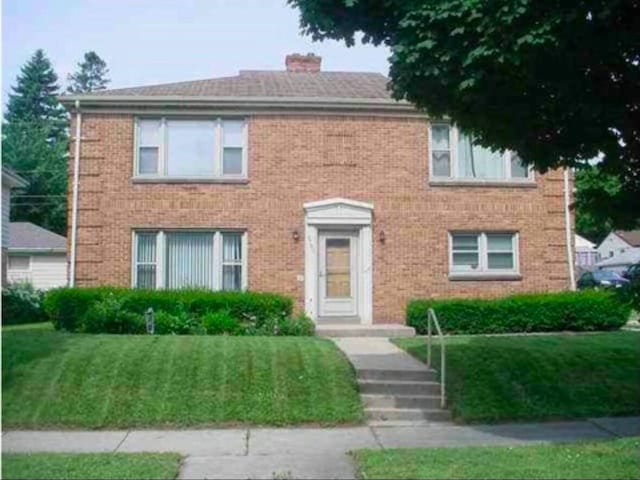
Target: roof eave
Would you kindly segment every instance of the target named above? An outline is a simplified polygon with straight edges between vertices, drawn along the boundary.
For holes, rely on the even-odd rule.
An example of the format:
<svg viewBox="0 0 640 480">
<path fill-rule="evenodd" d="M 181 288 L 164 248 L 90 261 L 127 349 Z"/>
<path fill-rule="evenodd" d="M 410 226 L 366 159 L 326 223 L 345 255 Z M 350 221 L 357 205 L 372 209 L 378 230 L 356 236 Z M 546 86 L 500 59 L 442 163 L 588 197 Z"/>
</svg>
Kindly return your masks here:
<svg viewBox="0 0 640 480">
<path fill-rule="evenodd" d="M 8 253 L 27 254 L 39 254 L 56 253 L 65 254 L 67 250 L 66 247 L 62 248 L 57 247 L 51 248 L 39 248 L 17 247 L 8 247 Z"/>
<path fill-rule="evenodd" d="M 75 108 L 76 99 L 80 102 L 80 107 L 143 107 L 152 106 L 175 107 L 223 107 L 256 108 L 285 107 L 297 109 L 316 108 L 349 109 L 378 109 L 413 112 L 417 111 L 413 105 L 406 101 L 397 101 L 382 99 L 323 97 L 224 97 L 202 96 L 155 96 L 109 95 L 64 95 L 57 98 L 63 105 L 70 109 Z"/>
<path fill-rule="evenodd" d="M 2 170 L 2 177 L 3 183 L 5 183 L 11 188 L 24 188 L 28 186 L 28 181 L 17 174 L 17 173 L 5 167 Z"/>
</svg>

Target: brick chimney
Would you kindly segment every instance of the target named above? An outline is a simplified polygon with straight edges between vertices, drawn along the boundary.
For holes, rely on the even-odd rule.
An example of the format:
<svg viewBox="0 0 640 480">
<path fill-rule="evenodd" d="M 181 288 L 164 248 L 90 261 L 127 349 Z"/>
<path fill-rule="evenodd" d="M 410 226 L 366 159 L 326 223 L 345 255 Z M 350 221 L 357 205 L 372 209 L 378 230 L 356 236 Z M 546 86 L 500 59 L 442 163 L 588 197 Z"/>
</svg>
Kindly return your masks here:
<svg viewBox="0 0 640 480">
<path fill-rule="evenodd" d="M 295 72 L 316 73 L 320 72 L 321 62 L 322 58 L 312 53 L 305 55 L 295 53 L 286 56 L 285 64 L 288 72 Z"/>
</svg>

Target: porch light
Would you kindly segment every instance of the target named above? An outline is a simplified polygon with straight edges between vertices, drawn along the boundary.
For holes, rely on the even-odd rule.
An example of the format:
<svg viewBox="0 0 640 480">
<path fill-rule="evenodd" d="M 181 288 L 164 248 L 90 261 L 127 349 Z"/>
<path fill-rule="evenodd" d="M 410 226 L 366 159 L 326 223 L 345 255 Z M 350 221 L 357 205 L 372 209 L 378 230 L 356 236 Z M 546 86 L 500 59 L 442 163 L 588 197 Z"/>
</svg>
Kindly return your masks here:
<svg viewBox="0 0 640 480">
<path fill-rule="evenodd" d="M 379 234 L 379 239 L 380 243 L 385 243 L 386 238 L 385 231 L 383 230 L 381 230 Z"/>
<path fill-rule="evenodd" d="M 297 229 L 294 229 L 292 233 L 292 237 L 295 242 L 298 242 L 300 237 L 299 233 Z"/>
</svg>

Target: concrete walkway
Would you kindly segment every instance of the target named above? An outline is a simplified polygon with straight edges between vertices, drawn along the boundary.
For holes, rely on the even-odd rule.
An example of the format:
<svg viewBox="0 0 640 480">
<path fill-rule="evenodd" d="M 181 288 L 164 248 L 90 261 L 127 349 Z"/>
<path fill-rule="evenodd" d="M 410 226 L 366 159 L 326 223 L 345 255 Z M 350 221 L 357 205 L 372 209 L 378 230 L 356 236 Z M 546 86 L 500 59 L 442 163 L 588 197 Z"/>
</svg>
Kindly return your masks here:
<svg viewBox="0 0 640 480">
<path fill-rule="evenodd" d="M 386 338 L 372 338 L 346 337 L 332 339 L 336 344 L 345 354 L 356 370 L 399 370 L 428 371 L 426 365 L 413 357 L 406 352 L 395 345 Z"/>
<path fill-rule="evenodd" d="M 447 424 L 407 427 L 294 428 L 290 429 L 255 428 L 204 430 L 57 431 L 10 431 L 2 433 L 2 452 L 178 452 L 185 456 L 179 478 L 236 478 L 240 479 L 307 478 L 354 478 L 354 467 L 347 452 L 359 448 L 454 447 L 478 445 L 512 445 L 536 443 L 610 439 L 618 437 L 640 435 L 640 417 L 620 417 L 571 422 L 461 426 Z"/>
</svg>

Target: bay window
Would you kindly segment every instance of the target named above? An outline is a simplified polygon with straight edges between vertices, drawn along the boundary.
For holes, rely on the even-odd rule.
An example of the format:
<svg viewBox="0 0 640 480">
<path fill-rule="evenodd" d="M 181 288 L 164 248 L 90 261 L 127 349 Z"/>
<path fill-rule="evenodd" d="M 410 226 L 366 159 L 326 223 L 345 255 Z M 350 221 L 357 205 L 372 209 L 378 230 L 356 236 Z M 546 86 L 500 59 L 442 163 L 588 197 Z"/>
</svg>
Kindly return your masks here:
<svg viewBox="0 0 640 480">
<path fill-rule="evenodd" d="M 246 233 L 235 231 L 166 230 L 139 230 L 134 233 L 133 286 L 140 288 L 165 288 L 170 289 L 193 288 L 201 288 L 213 290 L 241 290 L 246 288 Z"/>
<path fill-rule="evenodd" d="M 433 123 L 430 128 L 430 166 L 431 178 L 435 180 L 442 179 L 516 181 L 529 181 L 533 179 L 529 168 L 523 164 L 516 152 L 508 151 L 494 151 L 475 144 L 472 137 L 460 131 L 455 127 L 447 123 Z"/>
<path fill-rule="evenodd" d="M 136 178 L 159 179 L 205 179 L 246 178 L 247 151 L 246 144 L 246 119 L 188 119 L 164 118 L 137 118 L 136 123 L 136 144 L 134 173 Z"/>
<path fill-rule="evenodd" d="M 450 276 L 485 275 L 519 274 L 518 260 L 518 234 L 511 232 L 453 232 L 449 234 L 450 256 Z"/>
</svg>

